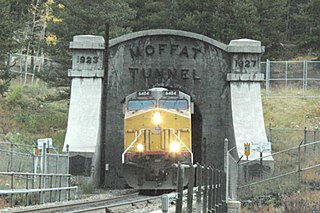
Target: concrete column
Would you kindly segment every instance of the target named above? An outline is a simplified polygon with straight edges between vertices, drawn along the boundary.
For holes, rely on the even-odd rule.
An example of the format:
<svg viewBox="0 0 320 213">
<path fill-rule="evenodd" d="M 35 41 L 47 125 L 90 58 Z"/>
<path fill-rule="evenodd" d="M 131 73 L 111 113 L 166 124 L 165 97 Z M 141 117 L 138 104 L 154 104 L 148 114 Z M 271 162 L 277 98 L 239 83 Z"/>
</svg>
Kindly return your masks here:
<svg viewBox="0 0 320 213">
<path fill-rule="evenodd" d="M 260 72 L 260 61 L 264 48 L 259 41 L 247 39 L 239 39 L 237 40 L 232 40 L 228 47 L 228 51 L 231 55 L 231 62 L 230 73 L 227 74 L 227 81 L 229 81 L 230 87 L 230 93 L 233 129 L 233 134 L 234 141 L 230 141 L 232 146 L 235 146 L 237 151 L 233 157 L 238 159 L 245 154 L 244 144 L 250 144 L 251 150 L 248 160 L 255 164 L 254 160 L 259 158 L 261 149 L 257 149 L 257 147 L 266 147 L 263 151 L 264 156 L 271 154 L 271 146 L 267 139 L 265 130 L 263 113 L 260 86 L 261 82 L 264 81 L 264 74 Z M 269 171 L 273 172 L 273 157 L 263 158 L 264 165 L 269 167 Z M 243 168 L 239 168 L 239 179 L 240 181 L 244 179 L 244 172 Z M 230 185 L 234 185 L 234 182 L 230 182 Z M 230 181 L 238 181 L 233 179 Z"/>
<path fill-rule="evenodd" d="M 227 77 L 227 81 L 257 81 L 259 82 L 264 80 L 264 75 L 260 71 L 260 61 L 261 55 L 264 51 L 264 47 L 262 46 L 260 41 L 253 40 L 249 39 L 239 39 L 237 40 L 232 40 L 228 47 L 228 52 L 232 54 L 231 67 L 231 73 L 228 73 Z"/>
<path fill-rule="evenodd" d="M 76 155 L 80 155 L 83 157 L 92 159 L 92 165 L 86 165 L 91 168 L 82 168 L 85 165 L 76 165 L 77 162 L 71 161 L 71 166 L 85 169 L 87 171 L 95 171 L 95 173 L 99 172 L 99 169 L 92 169 L 92 168 L 99 168 L 100 125 L 101 103 L 102 92 L 103 66 L 104 39 L 102 36 L 82 35 L 74 36 L 72 43 L 70 41 L 70 48 L 72 51 L 72 69 L 68 70 L 68 76 L 72 78 L 71 85 L 71 93 L 69 109 L 68 126 L 64 146 L 64 152 L 68 144 L 71 158 Z M 91 178 L 96 184 L 98 176 L 100 175 L 91 173 Z"/>
</svg>

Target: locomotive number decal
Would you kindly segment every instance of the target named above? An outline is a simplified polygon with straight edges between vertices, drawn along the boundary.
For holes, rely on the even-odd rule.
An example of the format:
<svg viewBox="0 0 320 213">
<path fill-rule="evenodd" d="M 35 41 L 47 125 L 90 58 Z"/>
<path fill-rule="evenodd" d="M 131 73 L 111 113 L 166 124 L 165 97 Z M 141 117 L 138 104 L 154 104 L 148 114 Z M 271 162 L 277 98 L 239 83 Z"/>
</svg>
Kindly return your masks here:
<svg viewBox="0 0 320 213">
<path fill-rule="evenodd" d="M 163 91 L 163 95 L 166 96 L 178 96 L 179 92 L 178 94 L 178 91 L 170 90 L 165 90 L 167 91 Z"/>
</svg>

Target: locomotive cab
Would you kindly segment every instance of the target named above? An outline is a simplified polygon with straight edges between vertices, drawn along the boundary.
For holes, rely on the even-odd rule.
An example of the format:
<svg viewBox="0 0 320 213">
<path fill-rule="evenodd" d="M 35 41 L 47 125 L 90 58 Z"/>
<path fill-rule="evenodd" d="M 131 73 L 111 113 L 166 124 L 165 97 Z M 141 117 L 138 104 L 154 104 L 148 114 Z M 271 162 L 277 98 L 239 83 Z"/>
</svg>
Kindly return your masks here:
<svg viewBox="0 0 320 213">
<path fill-rule="evenodd" d="M 127 96 L 125 100 L 124 113 L 124 151 L 122 155 L 123 172 L 128 183 L 131 187 L 143 190 L 156 189 L 172 189 L 176 188 L 177 170 L 174 165 L 179 162 L 183 164 L 189 164 L 193 162 L 193 157 L 191 139 L 191 121 L 192 105 L 190 101 L 190 96 L 178 90 L 168 90 L 164 88 L 153 88 L 153 89 L 142 91 L 138 91 Z M 187 185 L 187 174 L 184 180 L 184 184 Z"/>
</svg>

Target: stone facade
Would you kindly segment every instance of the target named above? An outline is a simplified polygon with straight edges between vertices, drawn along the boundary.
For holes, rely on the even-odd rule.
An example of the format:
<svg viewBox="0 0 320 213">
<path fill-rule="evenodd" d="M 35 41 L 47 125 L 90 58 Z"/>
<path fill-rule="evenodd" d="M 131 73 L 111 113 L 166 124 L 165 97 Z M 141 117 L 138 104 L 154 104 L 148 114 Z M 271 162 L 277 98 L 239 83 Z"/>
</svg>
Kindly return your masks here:
<svg viewBox="0 0 320 213">
<path fill-rule="evenodd" d="M 230 72 L 230 57 L 227 51 L 227 46 L 218 42 L 203 36 L 195 34 L 172 30 L 155 30 L 127 35 L 110 42 L 110 50 L 107 103 L 107 135 L 112 136 L 106 138 L 106 163 L 109 164 L 109 171 L 107 171 L 105 180 L 107 186 L 118 186 L 121 175 L 121 155 L 123 151 L 123 130 L 122 101 L 125 96 L 137 90 L 143 90 L 158 86 L 174 89 L 178 89 L 190 95 L 195 105 L 195 113 L 193 116 L 193 142 L 194 160 L 201 162 L 204 158 L 201 151 L 203 138 L 206 138 L 207 146 L 205 155 L 209 164 L 217 166 L 221 168 L 223 163 L 223 142 L 225 137 L 227 137 L 225 130 L 231 127 L 227 119 L 230 115 L 229 96 L 229 88 L 226 79 L 227 73 Z"/>
</svg>

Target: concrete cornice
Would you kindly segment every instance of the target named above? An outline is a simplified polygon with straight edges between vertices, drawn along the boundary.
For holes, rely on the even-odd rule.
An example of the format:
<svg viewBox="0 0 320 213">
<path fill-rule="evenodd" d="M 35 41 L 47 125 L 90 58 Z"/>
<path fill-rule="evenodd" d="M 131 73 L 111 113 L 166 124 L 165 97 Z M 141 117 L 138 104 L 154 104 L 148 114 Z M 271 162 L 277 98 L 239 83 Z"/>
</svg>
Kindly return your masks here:
<svg viewBox="0 0 320 213">
<path fill-rule="evenodd" d="M 202 41 L 217 47 L 227 52 L 228 50 L 228 45 L 224 44 L 206 36 L 200 34 L 184 31 L 179 30 L 163 29 L 157 29 L 153 30 L 148 30 L 130 33 L 116 38 L 111 40 L 110 39 L 109 46 L 111 47 L 129 40 L 135 39 L 140 37 L 153 36 L 165 35 L 172 36 L 178 36 L 183 37 L 190 38 Z"/>
<path fill-rule="evenodd" d="M 262 53 L 265 51 L 264 46 L 261 46 L 261 42 L 256 40 L 248 39 L 238 39 L 234 40 L 231 40 L 228 47 L 228 52 L 231 53 Z"/>
</svg>

